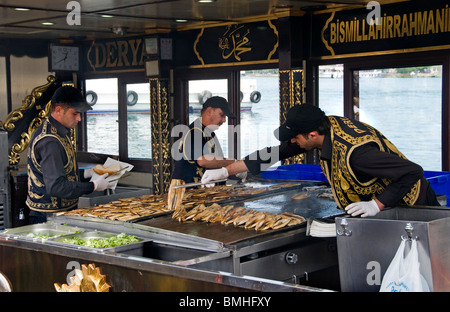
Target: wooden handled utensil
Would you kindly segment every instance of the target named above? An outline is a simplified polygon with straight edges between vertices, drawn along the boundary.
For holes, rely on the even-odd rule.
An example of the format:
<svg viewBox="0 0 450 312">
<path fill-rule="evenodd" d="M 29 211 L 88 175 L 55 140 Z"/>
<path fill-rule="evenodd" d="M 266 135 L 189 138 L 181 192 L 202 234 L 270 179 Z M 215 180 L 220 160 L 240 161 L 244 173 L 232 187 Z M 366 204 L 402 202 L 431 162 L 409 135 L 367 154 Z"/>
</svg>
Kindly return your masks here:
<svg viewBox="0 0 450 312">
<path fill-rule="evenodd" d="M 172 187 L 173 189 L 184 188 L 196 186 L 206 185 L 211 184 L 220 183 L 218 182 L 223 182 L 227 181 L 227 179 L 223 179 L 221 180 L 209 181 L 208 183 L 196 182 L 183 184 L 175 185 Z"/>
</svg>

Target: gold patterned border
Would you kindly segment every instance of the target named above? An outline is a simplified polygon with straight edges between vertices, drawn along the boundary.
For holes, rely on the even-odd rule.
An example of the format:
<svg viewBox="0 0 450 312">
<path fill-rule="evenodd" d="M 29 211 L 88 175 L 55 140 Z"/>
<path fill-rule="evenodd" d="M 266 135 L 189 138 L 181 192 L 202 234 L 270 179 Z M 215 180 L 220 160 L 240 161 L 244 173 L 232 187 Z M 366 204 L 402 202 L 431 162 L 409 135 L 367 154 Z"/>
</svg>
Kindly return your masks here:
<svg viewBox="0 0 450 312">
<path fill-rule="evenodd" d="M 279 40 L 278 39 L 272 50 L 268 55 L 267 60 L 268 61 L 269 61 L 273 58 L 272 57 L 276 52 L 278 48 L 279 44 Z M 272 29 L 277 38 L 279 38 L 279 34 L 277 29 L 269 19 L 268 21 L 269 27 Z"/>
<path fill-rule="evenodd" d="M 434 51 L 441 50 L 450 50 L 450 45 L 441 45 L 439 46 L 426 47 L 418 48 L 400 49 L 392 50 L 384 50 L 369 52 L 353 53 L 347 54 L 335 55 L 316 57 L 312 57 L 313 60 L 323 60 L 340 59 L 358 57 L 365 57 L 372 56 L 385 55 L 383 56 L 389 55 L 405 53 L 424 52 Z"/>
<path fill-rule="evenodd" d="M 205 64 L 203 59 L 200 55 L 200 54 L 197 49 L 197 46 L 199 42 L 201 37 L 202 37 L 204 32 L 204 28 L 202 28 L 196 39 L 194 43 L 194 52 L 196 55 L 198 60 L 201 62 L 202 66 L 206 65 Z"/>
<path fill-rule="evenodd" d="M 161 79 L 155 78 L 149 80 L 150 86 L 151 126 L 153 179 L 153 194 L 160 194 L 167 193 L 170 184 L 171 172 L 170 141 L 170 111 L 169 88 L 169 81 L 166 79 Z"/>
<path fill-rule="evenodd" d="M 282 124 L 286 121 L 286 117 L 287 111 L 291 108 L 296 105 L 300 105 L 304 102 L 305 96 L 305 89 L 304 72 L 301 68 L 296 70 L 285 70 L 279 71 L 279 81 L 280 103 L 280 124 Z M 283 161 L 283 164 L 304 163 L 305 155 L 301 154 L 290 158 Z"/>
<path fill-rule="evenodd" d="M 322 27 L 321 36 L 321 40 L 324 44 L 327 50 L 329 50 L 331 54 L 331 56 L 335 56 L 334 50 L 333 48 L 329 46 L 328 41 L 325 39 L 324 34 L 326 30 L 327 29 L 329 24 L 333 19 L 335 15 L 335 11 L 333 11 L 330 17 L 326 22 L 323 28 Z"/>
<path fill-rule="evenodd" d="M 279 60 L 278 59 L 274 59 L 272 60 L 252 61 L 237 63 L 239 62 L 222 63 L 218 64 L 198 65 L 193 65 L 187 67 L 191 69 L 200 68 L 209 68 L 222 67 L 239 66 L 250 65 L 269 64 L 278 64 Z"/>
<path fill-rule="evenodd" d="M 159 167 L 160 159 L 159 146 L 160 146 L 158 138 L 159 138 L 159 125 L 158 121 L 159 109 L 159 79 L 155 78 L 149 80 L 150 88 L 150 96 L 151 118 L 151 141 L 152 147 L 153 185 L 153 194 L 161 194 L 160 187 L 160 172 Z"/>
</svg>

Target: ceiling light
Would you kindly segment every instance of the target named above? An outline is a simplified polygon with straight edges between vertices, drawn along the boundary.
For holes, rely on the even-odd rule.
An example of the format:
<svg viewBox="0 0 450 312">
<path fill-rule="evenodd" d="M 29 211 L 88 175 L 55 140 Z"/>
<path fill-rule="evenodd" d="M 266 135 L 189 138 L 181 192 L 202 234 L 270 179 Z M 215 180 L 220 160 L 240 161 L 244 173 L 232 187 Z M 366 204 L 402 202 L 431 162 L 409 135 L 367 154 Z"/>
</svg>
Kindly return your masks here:
<svg viewBox="0 0 450 312">
<path fill-rule="evenodd" d="M 181 23 L 185 23 L 189 21 L 185 19 L 184 19 L 176 19 L 176 22 Z"/>
<path fill-rule="evenodd" d="M 216 0 L 197 0 L 198 3 L 212 3 L 216 2 Z"/>
<path fill-rule="evenodd" d="M 110 15 L 104 14 L 100 16 L 103 18 L 111 18 L 114 16 Z"/>
<path fill-rule="evenodd" d="M 55 24 L 56 23 L 50 22 L 43 22 L 40 24 L 47 26 L 51 26 Z"/>
<path fill-rule="evenodd" d="M 121 26 L 119 25 L 115 25 L 117 26 L 113 26 L 111 29 L 114 34 L 121 36 L 125 35 L 128 29 L 128 27 Z"/>
<path fill-rule="evenodd" d="M 291 5 L 285 4 L 281 4 L 279 5 L 275 5 L 274 8 L 279 9 L 290 9 L 294 7 Z"/>
<path fill-rule="evenodd" d="M 28 11 L 31 9 L 25 8 L 14 8 L 14 10 L 19 11 Z"/>
</svg>

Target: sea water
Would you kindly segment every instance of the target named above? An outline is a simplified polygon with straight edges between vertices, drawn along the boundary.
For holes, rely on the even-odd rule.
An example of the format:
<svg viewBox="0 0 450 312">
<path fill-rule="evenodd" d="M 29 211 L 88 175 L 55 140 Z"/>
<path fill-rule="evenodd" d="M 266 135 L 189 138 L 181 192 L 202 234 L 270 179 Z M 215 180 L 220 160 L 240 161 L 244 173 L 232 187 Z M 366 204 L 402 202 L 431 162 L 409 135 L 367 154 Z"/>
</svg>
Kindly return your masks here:
<svg viewBox="0 0 450 312">
<path fill-rule="evenodd" d="M 388 78 L 360 78 L 359 105 L 355 110 L 359 111 L 359 120 L 376 128 L 388 138 L 408 159 L 421 165 L 427 171 L 442 171 L 442 160 L 441 156 L 442 146 L 442 78 L 430 77 L 400 78 Z M 342 79 L 320 79 L 322 93 L 319 94 L 320 105 L 327 115 L 343 115 L 343 97 L 339 92 L 342 88 Z"/>
</svg>

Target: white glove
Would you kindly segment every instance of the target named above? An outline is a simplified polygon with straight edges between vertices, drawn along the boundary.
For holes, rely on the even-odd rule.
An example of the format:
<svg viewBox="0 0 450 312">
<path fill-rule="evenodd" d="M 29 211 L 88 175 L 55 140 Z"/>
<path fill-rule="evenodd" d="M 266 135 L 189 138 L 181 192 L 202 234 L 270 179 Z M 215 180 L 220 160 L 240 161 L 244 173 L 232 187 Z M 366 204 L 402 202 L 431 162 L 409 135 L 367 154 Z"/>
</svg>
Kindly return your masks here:
<svg viewBox="0 0 450 312">
<path fill-rule="evenodd" d="M 106 178 L 108 175 L 106 172 L 105 174 L 97 177 L 96 179 L 92 181 L 94 184 L 94 191 L 103 191 L 110 188 L 114 187 L 114 182 L 110 182 L 106 180 Z"/>
<path fill-rule="evenodd" d="M 243 181 L 241 182 L 245 182 L 245 181 L 247 177 L 247 172 L 245 172 L 247 171 L 243 172 L 235 174 L 235 176 L 239 179 Z"/>
<path fill-rule="evenodd" d="M 209 183 L 207 182 L 213 181 L 220 180 L 228 178 L 229 175 L 227 169 L 224 167 L 217 169 L 206 170 L 203 175 L 201 182 L 207 186 L 205 187 L 210 187 L 214 186 L 214 183 Z"/>
<path fill-rule="evenodd" d="M 364 201 L 353 203 L 349 205 L 345 208 L 345 211 L 349 214 L 353 216 L 358 216 L 358 215 L 362 214 L 361 217 L 365 217 L 374 216 L 380 212 L 380 209 L 379 209 L 377 204 L 374 199 L 370 201 Z"/>
<path fill-rule="evenodd" d="M 87 169 L 84 169 L 84 178 L 91 178 L 93 176 L 94 172 L 95 171 L 91 168 Z"/>
</svg>

